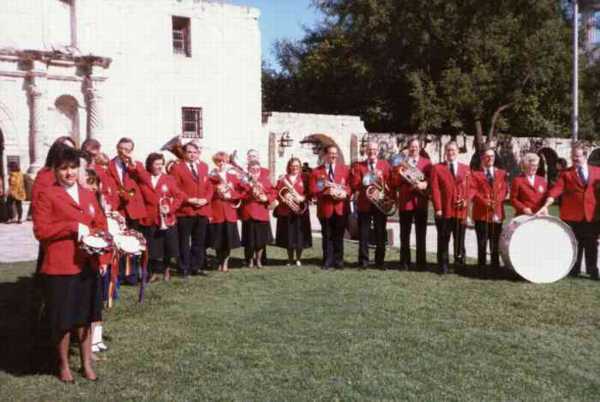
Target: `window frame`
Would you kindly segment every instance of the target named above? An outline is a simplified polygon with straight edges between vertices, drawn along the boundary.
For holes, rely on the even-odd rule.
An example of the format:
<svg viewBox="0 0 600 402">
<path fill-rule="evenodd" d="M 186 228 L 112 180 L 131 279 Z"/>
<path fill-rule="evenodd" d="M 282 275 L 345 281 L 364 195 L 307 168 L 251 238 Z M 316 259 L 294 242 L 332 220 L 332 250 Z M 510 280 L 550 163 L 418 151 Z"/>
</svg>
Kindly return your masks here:
<svg viewBox="0 0 600 402">
<path fill-rule="evenodd" d="M 185 138 L 196 139 L 200 139 L 204 138 L 203 123 L 203 107 L 190 107 L 186 106 L 181 108 L 181 119 L 182 137 Z M 190 112 L 194 113 L 195 117 L 193 121 L 191 120 L 186 120 L 186 113 Z M 186 124 L 195 124 L 195 130 L 193 131 L 186 130 Z"/>
</svg>

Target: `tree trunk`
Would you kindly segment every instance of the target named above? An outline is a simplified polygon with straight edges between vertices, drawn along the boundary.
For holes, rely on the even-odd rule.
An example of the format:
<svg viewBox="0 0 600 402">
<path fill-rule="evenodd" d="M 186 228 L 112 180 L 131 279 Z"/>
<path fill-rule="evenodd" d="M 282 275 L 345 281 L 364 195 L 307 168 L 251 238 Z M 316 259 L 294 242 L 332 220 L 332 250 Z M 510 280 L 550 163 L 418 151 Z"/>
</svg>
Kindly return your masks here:
<svg viewBox="0 0 600 402">
<path fill-rule="evenodd" d="M 496 133 L 496 127 L 497 121 L 501 115 L 503 111 L 512 106 L 514 102 L 510 102 L 510 103 L 505 104 L 497 108 L 492 117 L 490 127 L 487 138 L 487 142 L 489 142 L 495 139 Z"/>
<path fill-rule="evenodd" d="M 475 147 L 477 152 L 479 152 L 482 148 L 484 143 L 483 134 L 483 130 L 481 120 L 479 117 L 475 119 L 475 127 L 476 131 L 475 136 Z"/>
</svg>

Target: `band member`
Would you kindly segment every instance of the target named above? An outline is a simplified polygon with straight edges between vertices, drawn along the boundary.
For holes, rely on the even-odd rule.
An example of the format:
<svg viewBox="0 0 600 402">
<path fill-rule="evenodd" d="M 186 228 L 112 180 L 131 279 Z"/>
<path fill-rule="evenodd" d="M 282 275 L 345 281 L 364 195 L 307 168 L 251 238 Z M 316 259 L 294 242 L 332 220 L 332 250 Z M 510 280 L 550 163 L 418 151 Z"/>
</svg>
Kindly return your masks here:
<svg viewBox="0 0 600 402">
<path fill-rule="evenodd" d="M 348 197 L 350 193 L 349 180 L 349 171 L 348 167 L 338 162 L 338 150 L 336 146 L 332 145 L 325 148 L 324 164 L 316 168 L 312 172 L 310 180 L 310 191 L 317 200 L 317 214 L 321 224 L 323 260 L 323 269 L 335 268 L 343 269 L 343 254 L 344 248 L 343 239 L 347 216 L 349 210 L 348 203 Z"/>
<path fill-rule="evenodd" d="M 132 155 L 134 148 L 134 141 L 128 138 L 122 137 L 117 144 L 117 156 L 110 162 L 108 171 L 110 178 L 116 187 L 119 198 L 118 212 L 126 218 L 128 228 L 136 230 L 140 229 L 139 219 L 146 217 L 146 210 L 142 196 L 137 182 L 138 176 L 144 172 L 144 166 L 138 161 L 133 162 Z"/>
<path fill-rule="evenodd" d="M 287 265 L 292 265 L 301 266 L 301 258 L 304 249 L 312 247 L 312 237 L 309 212 L 308 207 L 308 186 L 304 179 L 301 169 L 301 161 L 297 158 L 292 158 L 287 162 L 286 174 L 279 179 L 277 183 L 276 190 L 279 197 L 279 204 L 275 210 L 274 214 L 277 218 L 276 237 L 276 246 L 287 249 L 288 260 Z"/>
<path fill-rule="evenodd" d="M 537 213 L 543 206 L 546 199 L 548 189 L 548 185 L 546 181 L 543 177 L 536 175 L 539 165 L 539 156 L 534 153 L 528 153 L 523 156 L 521 163 L 522 174 L 514 178 L 511 184 L 510 196 L 511 204 L 515 211 L 515 216 L 522 215 L 532 215 Z"/>
<path fill-rule="evenodd" d="M 451 141 L 444 146 L 445 161 L 437 164 L 432 168 L 431 181 L 432 202 L 434 207 L 437 233 L 437 258 L 439 274 L 444 274 L 448 272 L 449 257 L 448 248 L 451 235 L 453 239 L 454 249 L 454 261 L 456 265 L 464 265 L 465 257 L 464 239 L 470 189 L 470 170 L 468 166 L 457 161 L 458 147 L 455 141 Z"/>
<path fill-rule="evenodd" d="M 411 233 L 411 228 L 414 222 L 416 238 L 416 264 L 419 269 L 425 269 L 426 265 L 426 239 L 428 208 L 428 180 L 430 179 L 432 166 L 431 161 L 427 158 L 420 155 L 421 149 L 418 138 L 413 138 L 408 141 L 407 148 L 408 152 L 407 157 L 408 163 L 424 173 L 426 180 L 416 183 L 411 182 L 404 177 L 398 170 L 392 169 L 391 176 L 392 188 L 397 194 L 400 223 L 400 269 L 407 270 L 411 263 L 410 239 Z"/>
<path fill-rule="evenodd" d="M 147 214 L 140 222 L 142 230 L 147 242 L 149 257 L 148 269 L 151 274 L 150 282 L 157 281 L 159 272 L 164 274 L 164 279 L 169 280 L 169 269 L 167 265 L 170 259 L 176 261 L 179 257 L 179 244 L 175 212 L 187 197 L 178 187 L 173 177 L 163 174 L 163 170 L 165 163 L 164 156 L 159 153 L 152 153 L 147 157 L 145 165 L 149 175 L 143 175 L 139 184 L 140 190 L 145 203 Z"/>
<path fill-rule="evenodd" d="M 581 144 L 574 144 L 571 151 L 572 167 L 561 172 L 555 185 L 549 192 L 543 207 L 537 214 L 548 214 L 548 208 L 556 198 L 562 195 L 562 201 L 560 207 L 560 218 L 572 228 L 578 243 L 578 252 L 576 262 L 570 274 L 572 276 L 577 276 L 580 272 L 583 255 L 585 252 L 586 271 L 594 280 L 598 280 L 597 256 L 598 220 L 596 213 L 596 192 L 600 183 L 600 168 L 589 165 L 587 160 L 588 154 L 587 148 Z"/>
<path fill-rule="evenodd" d="M 358 194 L 357 201 L 359 236 L 359 248 L 358 263 L 361 268 L 367 268 L 369 264 L 369 234 L 372 223 L 374 227 L 376 248 L 375 255 L 375 265 L 384 270 L 386 238 L 386 230 L 387 216 L 374 205 L 372 199 L 379 199 L 381 191 L 390 193 L 388 185 L 389 183 L 390 167 L 387 161 L 378 159 L 379 145 L 376 141 L 370 141 L 366 148 L 367 160 L 354 164 L 351 170 L 350 185 L 353 192 Z M 371 199 L 367 195 L 367 188 L 370 192 Z"/>
<path fill-rule="evenodd" d="M 499 241 L 502 229 L 502 223 L 505 217 L 504 202 L 508 191 L 505 171 L 494 166 L 495 158 L 495 151 L 491 148 L 486 148 L 481 153 L 481 170 L 472 172 L 471 181 L 471 190 L 473 197 L 473 203 L 472 216 L 475 223 L 475 229 L 477 237 L 478 253 L 478 264 L 481 274 L 486 268 L 487 245 L 489 241 L 491 257 L 491 265 L 492 271 L 497 273 L 500 265 L 499 260 Z"/>
<path fill-rule="evenodd" d="M 209 175 L 215 189 L 212 201 L 212 209 L 213 213 L 210 228 L 212 247 L 215 249 L 218 262 L 218 270 L 221 272 L 228 272 L 228 262 L 231 250 L 241 246 L 237 223 L 237 207 L 239 207 L 240 195 L 238 191 L 239 181 L 236 175 L 229 172 L 229 158 L 227 154 L 221 151 L 215 154 L 213 158 L 216 168 L 211 171 Z"/>
<path fill-rule="evenodd" d="M 267 244 L 272 243 L 273 239 L 270 225 L 269 212 L 269 206 L 275 201 L 277 197 L 268 177 L 261 175 L 261 167 L 258 161 L 254 160 L 248 164 L 249 182 L 240 182 L 240 197 L 242 201 L 240 208 L 240 217 L 242 220 L 242 244 L 244 247 L 244 254 L 250 258 L 246 262 L 251 269 L 253 267 L 262 268 L 263 264 L 262 260 L 262 256 Z"/>
<path fill-rule="evenodd" d="M 259 153 L 258 151 L 254 149 L 249 149 L 246 156 L 247 158 L 247 170 L 249 170 L 250 164 L 251 163 L 255 161 L 260 163 L 260 158 Z M 261 174 L 261 178 L 264 177 L 269 178 L 270 174 L 269 168 L 263 167 L 261 165 L 260 170 Z"/>
<path fill-rule="evenodd" d="M 207 246 L 209 220 L 212 216 L 211 203 L 214 188 L 208 176 L 208 168 L 207 164 L 199 160 L 201 149 L 197 144 L 190 142 L 183 147 L 183 160 L 174 164 L 171 170 L 171 174 L 175 179 L 178 187 L 182 190 L 186 197 L 177 213 L 178 220 L 180 265 L 183 275 L 206 275 L 205 270 L 207 266 L 206 250 Z"/>
<path fill-rule="evenodd" d="M 95 139 L 87 139 L 82 143 L 81 150 L 82 156 L 85 160 L 87 165 L 86 169 L 93 169 L 98 177 L 99 181 L 100 203 L 106 213 L 113 210 L 117 210 L 119 206 L 119 197 L 116 184 L 112 180 L 109 175 L 108 168 L 110 161 L 106 155 L 101 152 L 101 143 Z"/>
<path fill-rule="evenodd" d="M 92 366 L 92 359 L 90 327 L 92 322 L 101 321 L 101 306 L 98 275 L 97 271 L 99 266 L 97 258 L 87 255 L 79 246 L 79 240 L 96 229 L 106 230 L 106 219 L 93 194 L 78 185 L 79 153 L 72 149 L 64 149 L 54 158 L 53 167 L 58 182 L 41 191 L 33 215 L 35 236 L 42 242 L 45 257 L 41 269 L 43 280 L 46 318 L 50 327 L 52 341 L 56 346 L 58 354 L 58 379 L 71 384 L 74 380 L 69 365 L 69 344 L 72 330 L 78 335 L 82 370 L 85 378 L 95 381 L 97 377 Z"/>
</svg>

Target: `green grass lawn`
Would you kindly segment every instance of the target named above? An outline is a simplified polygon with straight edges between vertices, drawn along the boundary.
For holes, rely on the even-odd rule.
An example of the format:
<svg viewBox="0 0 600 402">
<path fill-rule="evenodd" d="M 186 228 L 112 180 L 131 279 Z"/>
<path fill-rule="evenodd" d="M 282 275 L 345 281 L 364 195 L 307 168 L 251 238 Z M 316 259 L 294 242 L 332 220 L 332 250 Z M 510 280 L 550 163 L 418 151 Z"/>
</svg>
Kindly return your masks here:
<svg viewBox="0 0 600 402">
<path fill-rule="evenodd" d="M 144 305 L 135 303 L 135 288 L 126 288 L 122 300 L 104 316 L 110 349 L 96 365 L 101 382 L 91 383 L 76 375 L 76 385 L 62 385 L 53 376 L 30 374 L 31 314 L 30 295 L 32 263 L 0 265 L 0 399 L 9 401 L 204 400 L 342 400 L 346 401 L 418 399 L 423 400 L 600 400 L 600 286 L 586 279 L 566 279 L 554 285 L 540 286 L 513 280 L 484 280 L 453 274 L 441 277 L 431 273 L 344 269 L 330 272 L 317 269 L 319 252 L 313 249 L 306 253 L 312 264 L 297 269 L 274 266 L 261 270 L 235 269 L 228 274 L 213 273 L 207 278 L 195 277 L 187 282 L 175 277 L 171 282 L 150 285 Z M 347 261 L 356 261 L 356 246 L 347 245 Z M 281 264 L 283 257 L 280 251 L 270 247 L 269 255 Z M 398 250 L 389 253 L 389 260 L 397 260 Z M 77 354 L 73 355 L 73 367 L 77 367 Z"/>
</svg>

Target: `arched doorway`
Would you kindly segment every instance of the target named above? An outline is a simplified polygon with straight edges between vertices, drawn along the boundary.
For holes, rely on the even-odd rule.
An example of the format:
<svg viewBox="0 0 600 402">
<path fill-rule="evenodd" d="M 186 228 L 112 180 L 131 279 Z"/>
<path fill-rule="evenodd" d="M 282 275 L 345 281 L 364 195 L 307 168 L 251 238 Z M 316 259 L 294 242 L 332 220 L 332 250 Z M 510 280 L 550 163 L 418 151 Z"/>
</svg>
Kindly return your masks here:
<svg viewBox="0 0 600 402">
<path fill-rule="evenodd" d="M 600 148 L 597 148 L 591 152 L 588 158 L 588 163 L 591 165 L 596 166 L 600 166 Z"/>
<path fill-rule="evenodd" d="M 338 151 L 338 158 L 341 164 L 345 164 L 345 157 L 344 153 L 340 148 L 338 144 L 328 135 L 324 134 L 316 133 L 318 134 L 312 134 L 304 138 L 301 142 L 301 144 L 311 144 L 316 155 L 318 156 L 317 165 L 321 165 L 323 163 L 323 159 L 325 152 L 325 150 L 328 146 L 333 145 L 337 147 Z"/>
<path fill-rule="evenodd" d="M 551 184 L 555 182 L 558 175 L 557 162 L 559 158 L 557 154 L 553 149 L 546 147 L 540 149 L 537 153 L 540 158 L 540 162 L 537 174 L 545 178 L 546 178 L 547 182 Z"/>
<path fill-rule="evenodd" d="M 54 135 L 69 135 L 75 142 L 78 148 L 80 145 L 80 129 L 79 106 L 77 99 L 70 95 L 62 95 L 56 99 L 55 106 L 58 113 L 56 126 Z"/>
</svg>

